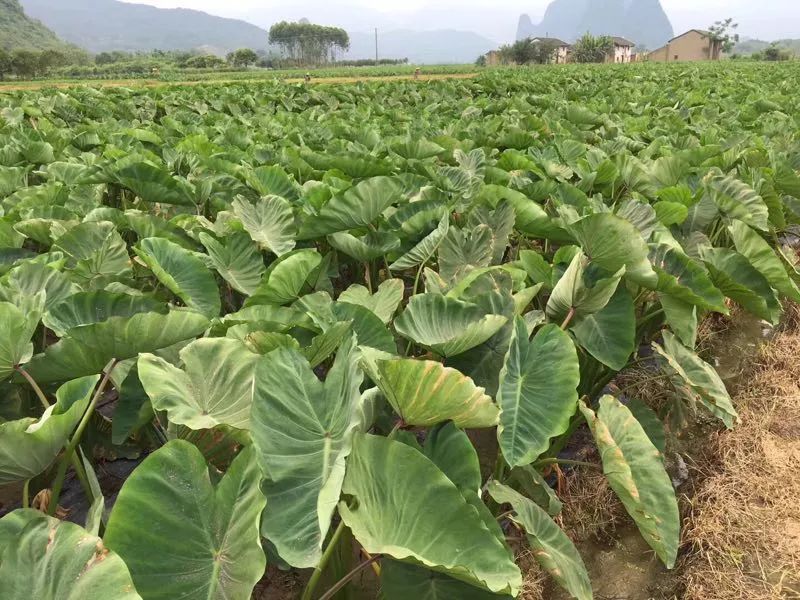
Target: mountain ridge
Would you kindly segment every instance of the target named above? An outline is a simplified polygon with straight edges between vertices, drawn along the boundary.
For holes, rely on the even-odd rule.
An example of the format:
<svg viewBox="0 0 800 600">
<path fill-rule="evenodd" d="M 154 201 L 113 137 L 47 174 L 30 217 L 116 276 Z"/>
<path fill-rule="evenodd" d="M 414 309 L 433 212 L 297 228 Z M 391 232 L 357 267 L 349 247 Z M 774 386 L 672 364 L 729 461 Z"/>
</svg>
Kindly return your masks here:
<svg viewBox="0 0 800 600">
<path fill-rule="evenodd" d="M 10 50 L 15 49 L 40 50 L 74 50 L 43 24 L 26 13 L 18 0 L 0 0 L 0 49 Z"/>
</svg>

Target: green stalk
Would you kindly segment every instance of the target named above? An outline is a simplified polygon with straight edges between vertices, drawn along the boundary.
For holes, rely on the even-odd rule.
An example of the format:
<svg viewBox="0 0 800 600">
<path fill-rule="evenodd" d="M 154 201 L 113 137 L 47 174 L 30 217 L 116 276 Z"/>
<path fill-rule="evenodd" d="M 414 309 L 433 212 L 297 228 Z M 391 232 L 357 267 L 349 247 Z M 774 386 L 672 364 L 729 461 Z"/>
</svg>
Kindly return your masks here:
<svg viewBox="0 0 800 600">
<path fill-rule="evenodd" d="M 24 368 L 20 366 L 16 366 L 15 369 L 19 374 L 23 376 L 30 385 L 36 394 L 45 409 L 49 408 L 50 404 L 45 395 L 34 379 L 27 372 Z"/>
<path fill-rule="evenodd" d="M 311 600 L 314 592 L 325 569 L 333 554 L 333 552 L 346 527 L 343 521 L 340 522 L 323 554 L 319 563 L 312 574 L 304 590 L 301 600 Z"/>
<path fill-rule="evenodd" d="M 23 485 L 22 496 L 22 508 L 27 509 L 30 505 L 29 494 L 29 490 L 30 480 L 25 480 Z"/>
<path fill-rule="evenodd" d="M 67 468 L 72 461 L 72 457 L 89 422 L 96 406 L 102 394 L 110 379 L 110 375 L 118 362 L 114 360 L 98 386 L 71 440 L 67 446 L 63 457 L 59 465 L 55 480 L 54 479 L 53 490 L 50 502 L 48 506 L 48 514 L 52 517 L 55 513 L 63 486 Z"/>
<path fill-rule="evenodd" d="M 331 600 L 337 592 L 342 588 L 362 570 L 375 562 L 381 558 L 381 555 L 376 555 L 361 563 L 353 569 L 333 586 L 324 594 L 318 600 Z"/>
<path fill-rule="evenodd" d="M 71 463 L 76 474 L 85 496 L 88 500 L 90 505 L 94 500 L 94 495 L 89 484 L 87 475 L 82 463 L 76 453 L 73 454 L 71 458 Z"/>
<path fill-rule="evenodd" d="M 574 307 L 570 307 L 569 311 L 566 316 L 560 327 L 562 330 L 566 330 L 575 315 L 576 312 Z"/>
</svg>

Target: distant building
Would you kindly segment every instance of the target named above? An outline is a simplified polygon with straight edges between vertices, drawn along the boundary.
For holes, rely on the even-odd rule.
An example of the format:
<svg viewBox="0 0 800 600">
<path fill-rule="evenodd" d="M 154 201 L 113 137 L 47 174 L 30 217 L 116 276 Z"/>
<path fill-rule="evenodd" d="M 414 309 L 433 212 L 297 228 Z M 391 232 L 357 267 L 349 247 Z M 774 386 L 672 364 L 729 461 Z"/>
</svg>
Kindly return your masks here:
<svg viewBox="0 0 800 600">
<path fill-rule="evenodd" d="M 697 29 L 692 29 L 672 39 L 664 46 L 649 53 L 646 60 L 657 62 L 694 61 L 713 60 L 719 60 L 722 53 L 721 43 L 717 40 L 713 40 L 709 31 Z"/>
<path fill-rule="evenodd" d="M 534 43 L 544 43 L 553 45 L 555 48 L 551 62 L 555 64 L 564 64 L 568 62 L 569 57 L 571 50 L 571 45 L 557 38 L 543 37 L 535 37 L 530 39 Z"/>
<path fill-rule="evenodd" d="M 633 49 L 636 45 L 629 40 L 621 37 L 614 36 L 612 37 L 614 50 L 613 51 L 613 56 L 609 54 L 608 62 L 612 62 L 612 58 L 614 63 L 630 63 L 632 59 Z"/>
</svg>

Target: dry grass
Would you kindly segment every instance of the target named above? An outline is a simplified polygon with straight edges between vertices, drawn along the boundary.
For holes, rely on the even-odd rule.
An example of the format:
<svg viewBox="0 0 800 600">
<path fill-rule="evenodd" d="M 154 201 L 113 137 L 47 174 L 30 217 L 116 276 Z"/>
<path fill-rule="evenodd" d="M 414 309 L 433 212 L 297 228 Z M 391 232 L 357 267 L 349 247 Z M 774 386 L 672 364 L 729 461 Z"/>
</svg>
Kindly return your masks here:
<svg viewBox="0 0 800 600">
<path fill-rule="evenodd" d="M 750 377 L 745 380 L 734 400 L 742 420 L 739 428 L 713 436 L 708 442 L 708 462 L 702 465 L 696 476 L 696 493 L 690 501 L 684 536 L 691 550 L 681 567 L 686 600 L 768 600 L 800 597 L 800 310 L 793 306 L 783 328 L 770 343 L 763 347 Z"/>
</svg>

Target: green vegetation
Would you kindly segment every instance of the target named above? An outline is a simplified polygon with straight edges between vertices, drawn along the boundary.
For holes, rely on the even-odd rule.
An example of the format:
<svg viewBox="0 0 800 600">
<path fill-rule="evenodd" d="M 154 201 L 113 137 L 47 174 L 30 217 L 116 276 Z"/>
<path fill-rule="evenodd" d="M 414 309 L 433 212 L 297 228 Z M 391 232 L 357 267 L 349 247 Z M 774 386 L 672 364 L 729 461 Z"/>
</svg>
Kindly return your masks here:
<svg viewBox="0 0 800 600">
<path fill-rule="evenodd" d="M 61 40 L 40 22 L 30 18 L 25 14 L 18 0 L 0 0 L 0 49 L 11 50 L 19 49 L 36 51 L 46 49 L 62 51 L 76 51 L 77 48 L 70 46 Z"/>
<path fill-rule="evenodd" d="M 574 467 L 576 453 L 595 445 L 596 463 L 649 547 L 668 569 L 675 565 L 681 535 L 678 505 L 665 461 L 680 436 L 698 435 L 695 419 L 733 429 L 739 417 L 721 378 L 696 348 L 699 323 L 709 315 L 729 313 L 732 303 L 773 324 L 780 320 L 785 300 L 800 301 L 798 258 L 784 242 L 800 223 L 799 64 L 570 65 L 562 69 L 499 69 L 465 80 L 377 82 L 346 86 L 261 83 L 0 93 L 0 383 L 0 484 L 19 496 L 22 507 L 0 519 L 0 598 L 158 599 L 211 597 L 247 600 L 270 562 L 311 572 L 302 599 L 330 598 L 353 577 L 378 562 L 383 597 L 508 598 L 519 595 L 523 579 L 506 535 L 527 541 L 543 570 L 575 599 L 593 597 L 583 558 L 556 521 L 562 507 L 549 475 L 553 466 Z M 634 366 L 669 384 L 674 392 L 655 407 L 608 384 Z M 95 473 L 97 461 L 146 456 L 126 480 L 109 514 Z M 68 473 L 74 473 L 89 507 L 83 527 L 55 520 Z M 48 515 L 27 508 L 33 494 L 44 500 Z"/>
<path fill-rule="evenodd" d="M 499 50 L 500 60 L 502 64 L 515 64 L 519 65 L 532 64 L 546 64 L 554 61 L 556 52 L 558 47 L 557 43 L 551 39 L 537 39 L 527 38 L 508 45 L 508 44 L 501 46 Z"/>
<path fill-rule="evenodd" d="M 613 39 L 608 36 L 596 36 L 586 33 L 573 44 L 571 56 L 572 60 L 577 63 L 602 63 L 608 60 L 610 54 L 613 58 L 614 46 Z"/>
<path fill-rule="evenodd" d="M 303 22 L 283 22 L 275 23 L 269 30 L 269 43 L 280 48 L 283 56 L 289 64 L 300 66 L 310 66 L 321 65 L 336 61 L 337 52 L 345 52 L 350 46 L 350 41 L 347 32 L 341 28 L 324 26 Z"/>
</svg>

